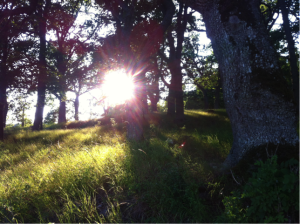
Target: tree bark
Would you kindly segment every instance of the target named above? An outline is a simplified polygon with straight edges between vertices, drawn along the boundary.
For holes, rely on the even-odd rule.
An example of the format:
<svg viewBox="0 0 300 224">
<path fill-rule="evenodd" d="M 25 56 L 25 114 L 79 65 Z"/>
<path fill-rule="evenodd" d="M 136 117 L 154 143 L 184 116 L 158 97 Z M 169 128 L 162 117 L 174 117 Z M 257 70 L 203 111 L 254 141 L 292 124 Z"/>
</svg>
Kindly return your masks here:
<svg viewBox="0 0 300 224">
<path fill-rule="evenodd" d="M 224 163 L 225 167 L 230 167 L 234 166 L 250 151 L 261 148 L 270 143 L 276 145 L 288 145 L 294 147 L 299 143 L 299 139 L 296 129 L 296 112 L 295 107 L 291 100 L 292 95 L 281 73 L 276 53 L 270 42 L 268 34 L 264 25 L 261 13 L 259 7 L 260 0 L 217 0 L 203 1 L 199 0 L 197 1 L 187 1 L 193 9 L 199 11 L 202 15 L 206 27 L 207 35 L 211 40 L 213 49 L 219 64 L 221 79 L 222 77 L 224 99 L 228 115 L 231 123 L 233 135 L 233 144 L 231 150 Z"/>
<path fill-rule="evenodd" d="M 6 123 L 8 110 L 8 106 L 7 97 L 6 97 L 5 101 L 4 104 L 5 102 L 4 110 L 3 125 L 4 129 L 6 127 Z"/>
<path fill-rule="evenodd" d="M 175 83 L 174 85 L 175 80 L 174 77 L 171 77 L 171 82 L 169 86 L 169 92 L 167 100 L 167 104 L 168 108 L 167 113 L 169 115 L 175 115 L 176 107 L 176 100 L 175 87 Z M 173 76 L 172 73 L 171 76 Z"/>
<path fill-rule="evenodd" d="M 65 98 L 61 98 L 60 101 L 59 111 L 58 118 L 58 123 L 65 123 L 66 121 L 66 103 Z"/>
<path fill-rule="evenodd" d="M 0 141 L 3 141 L 4 139 L 4 124 L 5 118 L 4 120 L 5 110 L 6 93 L 6 88 L 4 83 L 3 80 L 4 77 L 1 77 L 2 75 L 0 74 Z M 1 70 L 0 72 L 2 72 Z"/>
<path fill-rule="evenodd" d="M 0 44 L 2 52 L 2 55 L 0 63 L 0 141 L 3 141 L 4 139 L 4 130 L 6 117 L 5 108 L 7 104 L 7 96 L 6 94 L 8 82 L 7 81 L 7 68 L 8 48 L 8 38 L 4 33 L 4 35 L 0 37 Z M 4 117 L 5 115 L 5 119 Z"/>
<path fill-rule="evenodd" d="M 286 0 L 279 0 L 279 3 L 282 14 L 283 21 L 283 25 L 285 32 L 288 45 L 289 54 L 289 58 L 292 76 L 293 84 L 293 89 L 294 99 L 296 103 L 297 107 L 297 114 L 299 117 L 299 73 L 297 64 L 297 60 L 295 50 L 295 46 L 290 26 L 290 22 L 288 16 L 288 9 L 287 9 L 285 4 Z"/>
<path fill-rule="evenodd" d="M 47 80 L 46 57 L 46 19 L 42 16 L 43 12 L 40 11 L 39 14 L 40 14 L 39 29 L 40 48 L 39 57 L 39 73 L 37 79 L 38 83 L 37 90 L 37 102 L 35 116 L 34 124 L 33 125 L 32 130 L 42 130 L 43 128 L 43 115 L 45 103 L 46 87 Z M 49 1 L 47 1 L 46 8 L 48 7 Z"/>
<path fill-rule="evenodd" d="M 75 112 L 75 117 L 74 115 L 75 121 L 78 121 L 79 119 L 79 94 L 76 93 L 76 96 L 74 104 Z"/>
</svg>

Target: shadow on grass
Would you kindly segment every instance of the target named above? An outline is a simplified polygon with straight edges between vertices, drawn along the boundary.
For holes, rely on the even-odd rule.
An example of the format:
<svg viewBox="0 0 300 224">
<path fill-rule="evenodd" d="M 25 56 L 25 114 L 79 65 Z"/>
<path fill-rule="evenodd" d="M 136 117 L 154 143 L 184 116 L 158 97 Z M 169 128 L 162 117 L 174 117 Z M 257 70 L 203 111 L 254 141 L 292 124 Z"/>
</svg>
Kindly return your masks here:
<svg viewBox="0 0 300 224">
<path fill-rule="evenodd" d="M 145 130 L 145 142 L 128 142 L 129 150 L 128 155 L 125 161 L 125 169 L 129 172 L 126 180 L 128 188 L 128 195 L 136 199 L 134 203 L 129 206 L 131 211 L 123 213 L 123 222 L 209 222 L 213 220 L 212 216 L 219 212 L 213 204 L 212 197 L 210 193 L 212 188 L 209 183 L 213 181 L 213 170 L 210 163 L 221 163 L 224 159 L 224 155 L 230 150 L 230 135 L 226 136 L 223 132 L 230 132 L 230 125 L 225 117 L 202 115 L 196 112 L 185 116 L 185 126 L 180 128 L 176 126 L 172 120 L 173 118 L 164 114 L 150 114 L 150 126 L 148 130 Z M 229 145 L 224 148 L 218 139 L 225 135 L 224 140 Z M 219 130 L 221 125 L 228 125 L 223 130 Z M 221 186 L 213 186 L 214 191 Z M 136 209 L 139 212 L 131 212 Z M 202 124 L 201 129 L 197 126 Z"/>
</svg>

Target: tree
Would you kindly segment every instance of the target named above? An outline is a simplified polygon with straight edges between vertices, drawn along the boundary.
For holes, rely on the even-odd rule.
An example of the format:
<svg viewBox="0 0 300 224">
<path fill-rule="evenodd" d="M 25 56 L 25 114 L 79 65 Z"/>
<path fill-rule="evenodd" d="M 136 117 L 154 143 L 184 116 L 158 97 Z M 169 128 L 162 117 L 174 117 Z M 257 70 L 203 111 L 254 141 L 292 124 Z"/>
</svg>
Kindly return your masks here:
<svg viewBox="0 0 300 224">
<path fill-rule="evenodd" d="M 150 58 L 157 50 L 160 44 L 164 34 L 171 22 L 175 8 L 173 2 L 170 0 L 162 0 L 154 3 L 145 0 L 141 1 L 131 0 L 133 1 L 116 1 L 98 0 L 97 3 L 103 8 L 111 12 L 112 17 L 111 20 L 113 20 L 116 28 L 115 33 L 107 38 L 102 51 L 103 58 L 112 57 L 129 72 L 133 75 L 136 87 L 134 99 L 127 105 L 127 138 L 131 140 L 141 140 L 143 136 L 142 121 L 143 123 L 143 106 L 146 102 L 144 91 L 145 89 L 145 74 L 148 68 Z M 156 11 L 160 11 L 160 23 L 149 18 L 148 14 L 156 10 Z"/>
<path fill-rule="evenodd" d="M 171 75 L 171 83 L 167 86 L 169 87 L 168 106 L 168 115 L 176 114 L 177 119 L 183 119 L 184 109 L 183 100 L 183 96 L 182 83 L 183 75 L 181 69 L 181 60 L 182 50 L 184 39 L 184 35 L 187 25 L 188 18 L 192 15 L 187 13 L 187 8 L 188 8 L 186 4 L 180 3 L 179 8 L 177 15 L 177 19 L 175 28 L 176 37 L 177 39 L 175 47 L 175 39 L 172 33 L 173 29 L 169 29 L 167 35 L 168 45 L 170 49 L 168 59 L 161 51 L 162 58 L 167 62 Z"/>
<path fill-rule="evenodd" d="M 36 20 L 34 22 L 33 20 L 35 31 L 38 35 L 40 43 L 39 44 L 39 57 L 38 55 L 39 62 L 38 66 L 39 72 L 37 75 L 37 100 L 35 116 L 34 122 L 32 130 L 43 130 L 43 115 L 45 103 L 46 91 L 46 85 L 48 81 L 47 69 L 46 54 L 46 45 L 47 19 L 50 7 L 51 7 L 51 0 L 45 0 L 45 5 L 43 0 L 39 0 L 38 3 L 38 7 L 35 16 Z"/>
<path fill-rule="evenodd" d="M 27 98 L 29 94 L 23 90 L 22 89 L 18 89 L 12 93 L 13 99 L 10 103 L 9 107 L 12 111 L 12 115 L 13 114 L 17 121 L 21 122 L 21 126 L 23 127 L 27 125 L 27 124 L 31 124 L 31 120 L 29 119 L 28 118 L 25 112 L 31 108 L 31 103 L 33 102 L 27 99 Z"/>
<path fill-rule="evenodd" d="M 74 104 L 75 108 L 75 120 L 78 120 L 79 96 L 84 93 L 95 87 L 98 83 L 96 79 L 100 73 L 92 72 L 98 63 L 91 60 L 90 51 L 96 47 L 86 41 L 91 41 L 92 34 L 88 33 L 85 33 L 87 27 L 88 26 L 76 23 L 82 4 L 82 1 L 77 1 L 75 2 L 67 2 L 64 4 L 56 4 L 51 8 L 50 13 L 49 29 L 54 32 L 55 36 L 50 42 L 51 44 L 51 51 L 49 59 L 51 70 L 50 81 L 48 85 L 49 90 L 59 99 L 60 103 L 58 118 L 58 123 L 66 122 L 66 113 L 67 91 L 74 92 L 76 96 Z"/>
<path fill-rule="evenodd" d="M 292 96 L 290 91 L 281 73 L 276 53 L 272 45 L 263 21 L 262 15 L 260 9 L 260 1 L 256 0 L 239 0 L 231 1 L 227 0 L 195 1 L 189 1 L 185 0 L 191 8 L 200 12 L 205 23 L 207 36 L 211 39 L 213 49 L 219 64 L 220 73 L 223 83 L 223 92 L 227 112 L 230 119 L 233 133 L 233 144 L 231 150 L 224 163 L 225 167 L 230 167 L 234 166 L 249 152 L 259 148 L 264 147 L 268 144 L 281 145 L 280 147 L 290 146 L 295 148 L 299 142 L 299 138 L 296 131 L 296 121 L 297 121 L 295 104 L 291 102 Z"/>
<path fill-rule="evenodd" d="M 289 54 L 289 58 L 291 70 L 293 82 L 293 89 L 294 99 L 296 103 L 298 109 L 299 109 L 299 76 L 297 61 L 295 50 L 295 45 L 292 34 L 290 24 L 289 18 L 288 17 L 289 11 L 286 7 L 288 1 L 284 0 L 278 0 L 283 20 L 283 25 L 285 32 L 286 38 L 288 45 Z M 299 117 L 299 110 L 298 111 L 297 109 L 298 115 Z"/>
<path fill-rule="evenodd" d="M 24 1 L 2 1 L 0 4 L 0 33 L 1 31 L 0 40 L 0 140 L 3 140 L 4 129 L 6 117 L 7 109 L 7 88 L 14 82 L 14 78 L 22 74 L 19 69 L 23 65 L 21 53 L 20 55 L 18 51 L 14 52 L 15 48 L 13 46 L 16 42 L 20 40 L 21 30 L 22 27 L 28 25 L 28 15 L 32 14 L 36 7 L 36 1 L 22 2 Z"/>
</svg>

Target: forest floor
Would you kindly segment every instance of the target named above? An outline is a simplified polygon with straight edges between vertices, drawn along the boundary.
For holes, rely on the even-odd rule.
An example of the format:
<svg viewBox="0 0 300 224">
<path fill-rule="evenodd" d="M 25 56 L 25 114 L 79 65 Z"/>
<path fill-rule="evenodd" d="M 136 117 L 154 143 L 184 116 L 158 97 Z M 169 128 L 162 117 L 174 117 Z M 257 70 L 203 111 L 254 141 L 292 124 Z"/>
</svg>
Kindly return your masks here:
<svg viewBox="0 0 300 224">
<path fill-rule="evenodd" d="M 181 127 L 176 126 L 171 118 L 164 113 L 151 113 L 148 118 L 149 123 L 145 129 L 145 140 L 141 142 L 130 142 L 126 140 L 126 128 L 124 123 L 118 124 L 114 119 L 106 124 L 94 121 L 88 121 L 92 127 L 78 128 L 75 122 L 67 124 L 64 129 L 45 130 L 39 132 L 23 129 L 15 130 L 11 128 L 6 130 L 6 140 L 0 144 L 0 222 L 24 222 L 28 223 L 47 222 L 75 223 L 82 222 L 112 222 L 116 223 L 125 222 L 214 222 L 224 210 L 222 199 L 238 186 L 231 175 L 219 173 L 218 167 L 223 162 L 230 150 L 232 143 L 232 135 L 230 123 L 225 110 L 220 109 L 209 113 L 203 110 L 186 110 L 185 115 L 185 125 Z M 87 127 L 87 122 L 76 122 Z"/>
</svg>

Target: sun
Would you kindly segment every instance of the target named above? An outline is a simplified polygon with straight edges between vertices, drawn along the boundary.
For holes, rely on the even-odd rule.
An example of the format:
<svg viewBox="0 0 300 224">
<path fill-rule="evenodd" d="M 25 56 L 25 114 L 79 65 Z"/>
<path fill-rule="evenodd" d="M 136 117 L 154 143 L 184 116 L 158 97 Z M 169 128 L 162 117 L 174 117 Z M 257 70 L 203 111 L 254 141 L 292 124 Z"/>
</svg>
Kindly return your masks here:
<svg viewBox="0 0 300 224">
<path fill-rule="evenodd" d="M 125 103 L 125 101 L 130 100 L 133 96 L 134 89 L 134 85 L 132 77 L 121 70 L 116 70 L 118 71 L 112 71 L 106 74 L 103 86 L 102 87 L 103 95 L 107 98 L 105 99 L 111 107 L 116 105 Z"/>
</svg>

